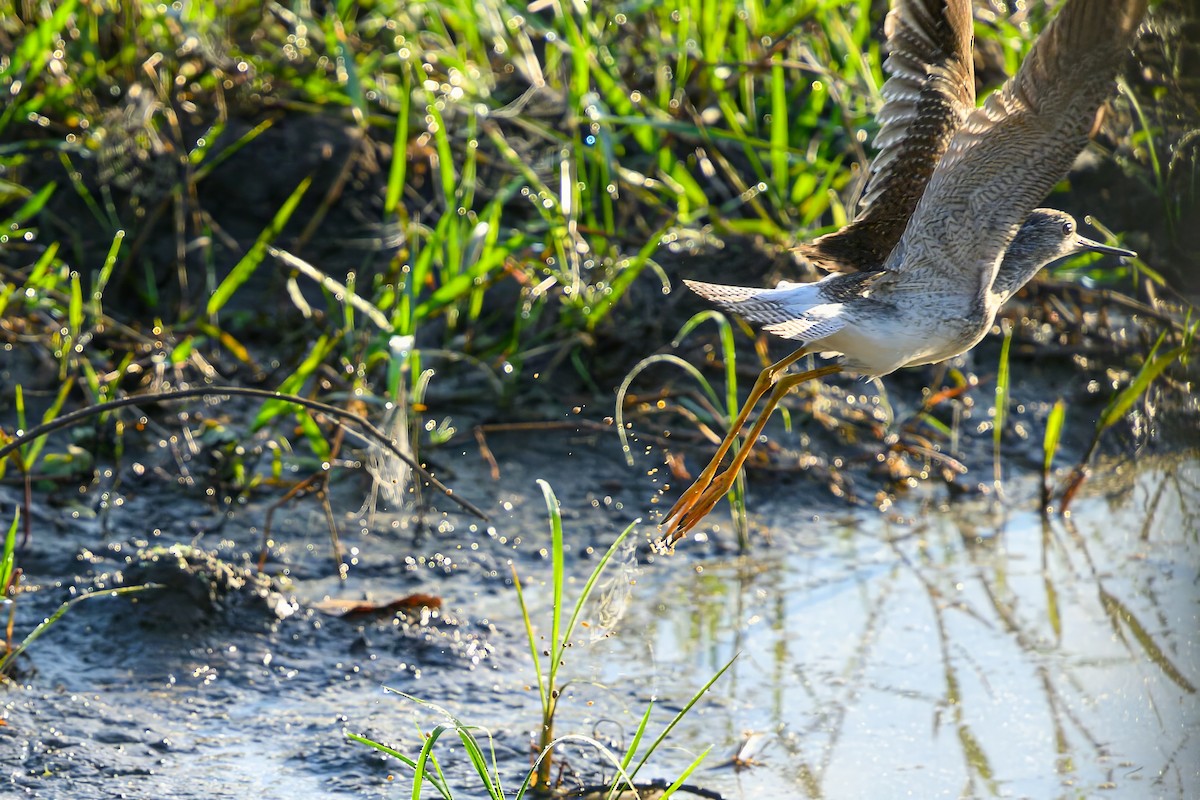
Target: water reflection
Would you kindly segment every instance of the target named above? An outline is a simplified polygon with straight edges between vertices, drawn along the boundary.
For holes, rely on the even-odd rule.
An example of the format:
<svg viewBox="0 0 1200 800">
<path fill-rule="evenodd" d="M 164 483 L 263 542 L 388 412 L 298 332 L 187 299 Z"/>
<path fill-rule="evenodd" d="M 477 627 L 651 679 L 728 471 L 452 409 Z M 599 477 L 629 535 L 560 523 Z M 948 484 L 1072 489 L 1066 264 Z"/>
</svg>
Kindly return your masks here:
<svg viewBox="0 0 1200 800">
<path fill-rule="evenodd" d="M 710 769 L 697 782 L 732 794 L 809 797 L 956 796 L 1110 796 L 1193 797 L 1200 788 L 1200 721 L 1195 688 L 1200 676 L 1197 576 L 1200 572 L 1200 459 L 1194 454 L 1105 470 L 1115 480 L 1094 483 L 1069 518 L 1044 521 L 1036 512 L 1036 486 L 1010 486 L 1009 496 L 1029 496 L 998 511 L 985 500 L 931 509 L 910 526 L 897 526 L 872 513 L 824 527 L 786 517 L 788 508 L 763 509 L 763 519 L 778 520 L 775 546 L 746 559 L 712 562 L 684 575 L 684 562 L 654 564 L 642 575 L 625 630 L 644 630 L 650 645 L 627 633 L 614 640 L 600 678 L 611 686 L 646 680 L 666 700 L 680 702 L 736 653 L 742 654 L 703 713 L 693 715 L 675 743 L 699 749 L 715 740 L 731 754 L 749 731 L 768 733 L 771 741 L 756 759 L 765 765 L 747 770 Z"/>
</svg>

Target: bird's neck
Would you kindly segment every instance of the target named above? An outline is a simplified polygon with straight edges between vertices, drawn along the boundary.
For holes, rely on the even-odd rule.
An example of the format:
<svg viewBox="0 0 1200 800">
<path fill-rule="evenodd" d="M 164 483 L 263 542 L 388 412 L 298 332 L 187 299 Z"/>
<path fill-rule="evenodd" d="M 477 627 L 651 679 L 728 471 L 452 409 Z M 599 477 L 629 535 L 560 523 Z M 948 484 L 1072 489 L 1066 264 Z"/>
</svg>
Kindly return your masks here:
<svg viewBox="0 0 1200 800">
<path fill-rule="evenodd" d="M 1043 268 L 1044 264 L 1024 265 L 1025 266 L 1010 263 L 1010 259 L 1005 259 L 991 288 L 991 293 L 997 297 L 997 306 L 1001 305 L 1009 299 L 1036 275 Z"/>
</svg>

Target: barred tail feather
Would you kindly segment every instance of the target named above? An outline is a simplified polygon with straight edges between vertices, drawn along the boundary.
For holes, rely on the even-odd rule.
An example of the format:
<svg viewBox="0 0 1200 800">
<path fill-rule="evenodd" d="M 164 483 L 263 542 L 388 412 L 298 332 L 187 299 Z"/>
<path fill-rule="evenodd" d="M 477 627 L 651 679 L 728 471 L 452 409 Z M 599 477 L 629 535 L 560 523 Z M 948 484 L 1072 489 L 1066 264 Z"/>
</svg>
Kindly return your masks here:
<svg viewBox="0 0 1200 800">
<path fill-rule="evenodd" d="M 690 290 L 707 300 L 729 311 L 734 311 L 738 304 L 749 300 L 769 290 L 759 288 L 743 287 L 694 281 L 685 279 L 684 282 Z"/>
<path fill-rule="evenodd" d="M 795 313 L 791 313 L 790 303 L 785 303 L 780 295 L 785 293 L 778 288 L 773 290 L 689 281 L 684 281 L 690 289 L 726 312 L 737 314 L 754 323 L 765 325 L 787 322 L 795 317 Z M 794 310 L 803 311 L 802 304 Z M 781 284 L 781 286 L 793 286 L 796 284 Z"/>
<path fill-rule="evenodd" d="M 694 292 L 729 313 L 738 314 L 751 322 L 763 325 L 765 330 L 782 338 L 806 341 L 816 340 L 840 330 L 844 325 L 841 315 L 842 305 L 824 297 L 818 284 L 781 282 L 776 289 L 763 289 L 715 284 L 685 280 L 686 285 Z"/>
</svg>

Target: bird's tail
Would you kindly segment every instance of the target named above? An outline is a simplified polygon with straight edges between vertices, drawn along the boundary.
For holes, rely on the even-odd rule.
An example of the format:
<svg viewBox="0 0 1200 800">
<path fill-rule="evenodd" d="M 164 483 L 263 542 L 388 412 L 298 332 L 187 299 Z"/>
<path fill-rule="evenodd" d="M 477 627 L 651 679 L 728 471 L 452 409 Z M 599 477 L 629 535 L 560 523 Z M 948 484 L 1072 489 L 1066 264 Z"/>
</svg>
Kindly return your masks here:
<svg viewBox="0 0 1200 800">
<path fill-rule="evenodd" d="M 685 280 L 685 284 L 694 292 L 727 312 L 737 314 L 751 322 L 766 325 L 783 322 L 791 318 L 780 301 L 774 296 L 779 294 L 779 289 L 768 289 L 734 286 Z"/>
<path fill-rule="evenodd" d="M 823 295 L 819 283 L 797 283 L 781 282 L 775 289 L 761 289 L 714 284 L 685 280 L 690 289 L 727 312 L 737 314 L 751 322 L 762 325 L 766 331 L 782 338 L 794 340 L 812 341 L 825 337 L 841 329 L 845 323 L 841 315 L 842 306 Z"/>
</svg>

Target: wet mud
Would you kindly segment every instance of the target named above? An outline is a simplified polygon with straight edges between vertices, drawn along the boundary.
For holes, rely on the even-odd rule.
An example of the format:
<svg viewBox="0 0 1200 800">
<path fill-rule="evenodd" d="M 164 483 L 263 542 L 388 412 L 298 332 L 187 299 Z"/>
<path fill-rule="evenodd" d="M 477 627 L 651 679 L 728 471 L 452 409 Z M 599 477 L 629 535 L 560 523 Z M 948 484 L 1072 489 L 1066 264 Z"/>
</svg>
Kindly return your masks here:
<svg viewBox="0 0 1200 800">
<path fill-rule="evenodd" d="M 340 576 L 321 504 L 309 496 L 276 511 L 267 576 L 255 569 L 264 516 L 281 492 L 260 491 L 215 504 L 204 484 L 104 475 L 86 494 L 64 485 L 35 493 L 33 539 L 21 558 L 30 591 L 18 598 L 17 631 L 26 631 L 75 593 L 146 582 L 160 588 L 80 603 L 27 652 L 17 685 L 1 690 L 0 758 L 8 792 L 29 797 L 399 797 L 409 793 L 409 769 L 343 737 L 358 732 L 416 754 L 419 734 L 446 720 L 383 687 L 425 699 L 490 732 L 506 784 L 520 785 L 540 707 L 510 570 L 518 569 L 539 630 L 549 628 L 549 529 L 537 477 L 551 482 L 563 508 L 570 597 L 617 534 L 640 516 L 636 547 L 623 554 L 566 663 L 558 731 L 588 734 L 616 748 L 627 745 L 647 704 L 655 702 L 651 729 L 659 728 L 732 657 L 734 666 L 675 732 L 644 778 L 673 778 L 706 746 L 715 750 L 689 782 L 727 797 L 896 796 L 1087 795 L 1189 797 L 1200 787 L 1194 580 L 1200 565 L 1200 451 L 1194 437 L 1111 447 L 1067 519 L 1039 515 L 1038 447 L 1006 448 L 1003 492 L 960 492 L 935 479 L 900 488 L 875 465 L 847 468 L 864 503 L 828 491 L 829 470 L 751 470 L 749 497 L 754 550 L 740 556 L 723 508 L 671 555 L 650 548 L 662 485 L 676 483 L 653 440 L 653 416 L 634 423 L 634 467 L 628 467 L 614 431 L 583 424 L 489 433 L 480 444 L 466 435 L 428 454 L 440 473 L 492 517 L 485 523 L 452 513 L 381 508 L 357 514 L 369 485 L 362 470 L 338 470 L 330 494 L 346 562 Z M 595 784 L 609 775 L 595 753 L 573 744 L 562 751 L 566 788 Z M 793 450 L 822 451 L 821 425 L 809 418 L 772 433 L 778 464 Z M 990 482 L 990 436 L 963 437 L 969 482 Z M 477 796 L 478 782 L 448 736 L 441 763 L 462 796 Z M 169 462 L 169 449 L 150 444 L 138 463 Z M 1043 424 L 1045 403 L 1025 402 L 1030 427 Z M 6 484 L 0 494 L 6 512 L 19 501 L 19 490 Z M 737 755 L 750 734 L 758 742 L 752 755 Z M 1087 433 L 1081 404 L 1073 441 Z M 1046 377 L 1029 372 L 1044 397 Z"/>
</svg>

